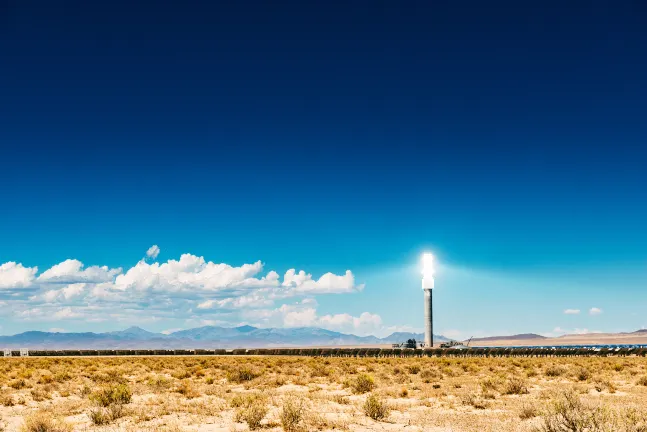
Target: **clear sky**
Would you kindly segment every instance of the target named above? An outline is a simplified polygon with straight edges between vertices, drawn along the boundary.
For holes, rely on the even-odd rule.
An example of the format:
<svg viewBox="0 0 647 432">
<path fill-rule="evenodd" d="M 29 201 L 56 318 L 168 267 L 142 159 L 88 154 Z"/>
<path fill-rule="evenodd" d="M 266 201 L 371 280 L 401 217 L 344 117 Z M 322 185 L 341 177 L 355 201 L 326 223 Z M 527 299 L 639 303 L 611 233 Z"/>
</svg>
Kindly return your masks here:
<svg viewBox="0 0 647 432">
<path fill-rule="evenodd" d="M 112 330 L 135 324 L 156 331 L 207 324 L 277 326 L 313 325 L 360 334 L 385 334 L 395 329 L 421 329 L 423 315 L 417 256 L 425 249 L 436 253 L 439 265 L 435 295 L 435 330 L 456 337 L 502 333 L 636 330 L 647 324 L 647 55 L 647 6 L 640 2 L 573 1 L 511 2 L 282 1 L 177 2 L 8 0 L 0 4 L 0 331 L 9 334 L 31 329 Z"/>
</svg>

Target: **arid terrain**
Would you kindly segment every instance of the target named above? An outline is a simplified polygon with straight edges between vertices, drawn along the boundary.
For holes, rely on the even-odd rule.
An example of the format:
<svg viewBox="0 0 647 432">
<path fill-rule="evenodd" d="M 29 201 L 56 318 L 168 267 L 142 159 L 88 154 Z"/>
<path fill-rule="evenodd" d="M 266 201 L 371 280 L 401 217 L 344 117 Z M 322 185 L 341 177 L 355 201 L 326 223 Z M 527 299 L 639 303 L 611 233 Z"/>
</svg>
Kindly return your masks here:
<svg viewBox="0 0 647 432">
<path fill-rule="evenodd" d="M 647 431 L 647 358 L 308 358 L 292 357 L 195 357 L 0 358 L 0 430 L 33 432 L 92 431 L 230 431 L 259 430 L 312 431 L 317 430 L 378 431 L 577 431 L 632 432 Z"/>
<path fill-rule="evenodd" d="M 563 336 L 547 338 L 536 335 L 536 338 L 522 337 L 528 335 L 521 335 L 505 337 L 494 337 L 474 340 L 471 345 L 484 347 L 489 346 L 537 346 L 535 345 L 550 346 L 587 345 L 621 345 L 626 344 L 647 345 L 647 331 L 643 330 L 639 330 L 631 333 L 598 333 L 576 334 L 568 334 Z"/>
</svg>

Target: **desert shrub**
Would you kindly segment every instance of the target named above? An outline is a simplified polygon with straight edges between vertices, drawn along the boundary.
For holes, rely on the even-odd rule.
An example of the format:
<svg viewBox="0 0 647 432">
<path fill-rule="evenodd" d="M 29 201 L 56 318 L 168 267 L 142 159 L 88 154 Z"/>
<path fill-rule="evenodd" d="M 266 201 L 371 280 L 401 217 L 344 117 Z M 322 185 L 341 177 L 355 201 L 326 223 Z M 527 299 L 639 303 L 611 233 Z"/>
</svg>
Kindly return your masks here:
<svg viewBox="0 0 647 432">
<path fill-rule="evenodd" d="M 332 400 L 337 403 L 343 405 L 348 405 L 350 402 L 347 396 L 339 394 L 335 394 L 337 395 L 332 396 Z"/>
<path fill-rule="evenodd" d="M 45 400 L 51 399 L 51 395 L 45 390 L 40 388 L 36 388 L 31 390 L 31 394 L 32 398 L 35 402 L 41 402 Z"/>
<path fill-rule="evenodd" d="M 601 406 L 585 404 L 579 398 L 577 394 L 571 391 L 562 394 L 548 409 L 542 416 L 542 423 L 534 430 L 538 432 L 639 432 L 647 431 L 647 415 L 635 409 L 631 409 L 620 411 L 611 411 Z"/>
<path fill-rule="evenodd" d="M 47 374 L 46 374 L 39 376 L 38 383 L 41 384 L 49 384 L 53 382 L 54 380 L 54 379 L 51 375 Z"/>
<path fill-rule="evenodd" d="M 520 378 L 514 377 L 508 380 L 504 386 L 503 393 L 509 395 L 519 395 L 528 394 L 529 392 L 526 381 Z"/>
<path fill-rule="evenodd" d="M 102 407 L 109 407 L 110 405 L 117 404 L 121 405 L 130 403 L 132 399 L 132 394 L 130 388 L 124 384 L 113 385 L 107 386 L 89 395 L 91 401 Z"/>
<path fill-rule="evenodd" d="M 313 377 L 325 377 L 330 376 L 331 372 L 330 369 L 326 368 L 324 365 L 317 363 L 311 367 L 310 376 Z"/>
<path fill-rule="evenodd" d="M 230 406 L 233 408 L 247 407 L 253 405 L 256 401 L 260 401 L 260 403 L 265 403 L 265 399 L 263 394 L 259 393 L 248 393 L 244 394 L 236 394 L 230 401 Z"/>
<path fill-rule="evenodd" d="M 235 383 L 241 383 L 245 382 L 250 381 L 261 375 L 255 371 L 251 369 L 246 367 L 241 367 L 243 368 L 238 368 L 231 370 L 226 373 L 228 381 Z"/>
<path fill-rule="evenodd" d="M 177 370 L 172 372 L 171 375 L 172 377 L 177 379 L 180 380 L 186 379 L 191 377 L 191 375 L 192 375 L 190 371 L 186 369 L 180 369 L 182 370 Z"/>
<path fill-rule="evenodd" d="M 115 384 L 101 388 L 95 392 L 90 394 L 89 398 L 97 407 L 89 411 L 89 416 L 93 424 L 98 425 L 103 425 L 124 416 L 124 405 L 130 403 L 132 399 L 132 394 L 130 388 L 125 384 Z"/>
<path fill-rule="evenodd" d="M 563 375 L 566 371 L 566 370 L 563 366 L 555 365 L 551 365 L 546 369 L 545 374 L 546 376 L 551 377 L 557 377 Z"/>
<path fill-rule="evenodd" d="M 239 408 L 236 412 L 235 417 L 235 422 L 242 422 L 247 423 L 250 430 L 255 430 L 261 428 L 261 423 L 268 411 L 267 404 L 260 400 L 257 400 L 256 402 L 248 406 Z"/>
<path fill-rule="evenodd" d="M 119 370 L 115 369 L 105 369 L 107 370 L 99 371 L 94 373 L 89 376 L 94 382 L 98 383 L 117 384 L 117 383 L 124 384 L 128 382 L 123 376 Z"/>
<path fill-rule="evenodd" d="M 525 420 L 530 419 L 536 417 L 540 414 L 540 410 L 535 406 L 531 404 L 524 404 L 521 409 L 519 416 L 520 419 Z"/>
<path fill-rule="evenodd" d="M 444 367 L 442 370 L 442 374 L 443 374 L 449 377 L 454 377 L 458 375 L 456 371 L 450 367 Z"/>
<path fill-rule="evenodd" d="M 647 376 L 643 376 L 639 378 L 637 382 L 637 385 L 643 386 L 647 386 Z"/>
<path fill-rule="evenodd" d="M 594 388 L 599 392 L 603 392 L 601 391 L 606 390 L 610 393 L 614 393 L 616 392 L 616 388 L 614 384 L 610 380 L 602 379 L 597 379 L 594 385 Z"/>
<path fill-rule="evenodd" d="M 103 425 L 107 424 L 124 416 L 124 408 L 122 404 L 113 404 L 107 407 L 99 407 L 90 410 L 89 415 L 90 419 L 94 425 Z"/>
<path fill-rule="evenodd" d="M 429 369 L 425 369 L 420 372 L 420 377 L 422 378 L 423 382 L 428 383 L 432 382 L 432 381 L 440 379 L 443 376 L 436 370 Z"/>
<path fill-rule="evenodd" d="M 19 390 L 24 388 L 27 387 L 27 382 L 23 379 L 17 379 L 9 383 L 9 387 L 10 387 L 14 389 Z"/>
<path fill-rule="evenodd" d="M 409 393 L 406 387 L 404 387 L 399 391 L 398 396 L 403 398 L 407 397 Z"/>
<path fill-rule="evenodd" d="M 410 364 L 407 368 L 409 373 L 414 375 L 419 373 L 421 369 L 419 365 L 415 364 L 411 365 Z"/>
<path fill-rule="evenodd" d="M 361 394 L 366 393 L 371 391 L 375 388 L 375 384 L 373 379 L 370 375 L 364 374 L 360 374 L 352 381 L 351 386 L 353 392 L 357 394 Z"/>
<path fill-rule="evenodd" d="M 230 401 L 230 406 L 233 408 L 237 408 L 248 405 L 247 404 L 248 396 L 243 394 L 236 394 Z"/>
<path fill-rule="evenodd" d="M 376 421 L 380 421 L 388 417 L 390 410 L 389 405 L 375 394 L 370 394 L 363 405 L 363 410 L 365 415 Z"/>
<path fill-rule="evenodd" d="M 15 405 L 13 398 L 10 394 L 0 393 L 0 406 L 4 406 L 11 407 Z"/>
<path fill-rule="evenodd" d="M 608 412 L 599 406 L 590 406 L 583 403 L 577 394 L 571 391 L 563 393 L 555 400 L 542 417 L 542 424 L 535 430 L 541 432 L 598 432 L 615 430 L 608 427 L 611 419 Z"/>
<path fill-rule="evenodd" d="M 473 407 L 477 409 L 487 409 L 488 405 L 487 401 L 480 397 L 476 393 L 470 392 L 461 396 L 461 401 L 463 405 L 468 405 Z"/>
<path fill-rule="evenodd" d="M 281 424 L 285 432 L 294 432 L 300 430 L 305 412 L 305 408 L 303 402 L 293 397 L 289 397 L 284 402 L 280 414 Z"/>
<path fill-rule="evenodd" d="M 577 372 L 576 376 L 579 381 L 586 381 L 591 378 L 591 373 L 588 369 L 584 368 L 580 368 Z"/>
<path fill-rule="evenodd" d="M 181 382 L 175 391 L 181 394 L 187 398 L 190 399 L 200 396 L 200 394 L 195 388 L 190 380 L 186 379 L 181 381 Z"/>
<path fill-rule="evenodd" d="M 65 370 L 64 370 L 57 373 L 53 376 L 54 381 L 61 383 L 65 382 L 71 379 L 72 378 L 70 374 Z"/>
<path fill-rule="evenodd" d="M 31 415 L 26 418 L 20 432 L 68 432 L 72 430 L 69 425 L 53 418 L 50 413 L 38 412 Z"/>
<path fill-rule="evenodd" d="M 85 397 L 89 396 L 92 392 L 91 388 L 87 385 L 85 384 L 78 389 L 78 393 L 80 397 Z"/>
<path fill-rule="evenodd" d="M 496 379 L 491 377 L 487 377 L 480 382 L 481 387 L 484 392 L 489 391 L 498 391 L 500 386 L 500 382 Z"/>
<path fill-rule="evenodd" d="M 105 409 L 102 408 L 91 409 L 88 415 L 92 423 L 93 424 L 99 426 L 108 424 L 111 421 Z"/>
<path fill-rule="evenodd" d="M 158 375 L 150 377 L 147 381 L 146 384 L 150 387 L 155 391 L 161 391 L 169 389 L 171 386 L 171 381 L 163 376 Z"/>
</svg>

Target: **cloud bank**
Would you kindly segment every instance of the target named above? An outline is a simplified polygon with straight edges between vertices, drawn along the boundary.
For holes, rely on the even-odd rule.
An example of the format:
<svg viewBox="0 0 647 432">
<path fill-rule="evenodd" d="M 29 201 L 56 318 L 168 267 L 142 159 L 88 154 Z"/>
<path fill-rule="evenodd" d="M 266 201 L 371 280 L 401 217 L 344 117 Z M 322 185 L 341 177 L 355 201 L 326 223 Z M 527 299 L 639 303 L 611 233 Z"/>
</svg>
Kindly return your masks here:
<svg viewBox="0 0 647 432">
<path fill-rule="evenodd" d="M 17 262 L 8 262 L 0 266 L 0 319 L 50 322 L 57 321 L 100 322 L 149 323 L 168 319 L 183 320 L 186 326 L 213 324 L 236 325 L 242 323 L 261 326 L 291 327 L 312 326 L 358 334 L 374 334 L 383 327 L 380 316 L 365 312 L 356 317 L 346 313 L 318 315 L 316 296 L 347 294 L 361 291 L 364 286 L 356 282 L 353 274 L 349 269 L 342 274 L 328 272 L 316 277 L 302 270 L 289 269 L 282 276 L 274 270 L 266 271 L 261 261 L 243 264 L 239 266 L 208 261 L 203 257 L 188 254 L 162 262 L 154 262 L 161 249 L 154 245 L 146 251 L 146 257 L 129 268 L 87 265 L 76 259 L 68 259 L 41 272 L 37 267 L 29 267 Z"/>
</svg>

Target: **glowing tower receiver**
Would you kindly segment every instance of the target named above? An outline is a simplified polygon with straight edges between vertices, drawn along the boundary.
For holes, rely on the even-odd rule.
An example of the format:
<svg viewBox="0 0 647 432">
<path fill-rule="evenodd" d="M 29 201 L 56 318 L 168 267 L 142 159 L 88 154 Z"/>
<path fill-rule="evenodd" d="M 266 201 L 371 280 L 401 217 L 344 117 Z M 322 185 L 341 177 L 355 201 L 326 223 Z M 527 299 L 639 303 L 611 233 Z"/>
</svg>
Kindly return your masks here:
<svg viewBox="0 0 647 432">
<path fill-rule="evenodd" d="M 428 253 L 424 253 L 422 256 L 422 288 L 424 292 L 424 308 L 425 330 L 425 347 L 433 347 L 433 312 L 432 291 L 434 287 L 434 258 L 432 254 Z"/>
</svg>

